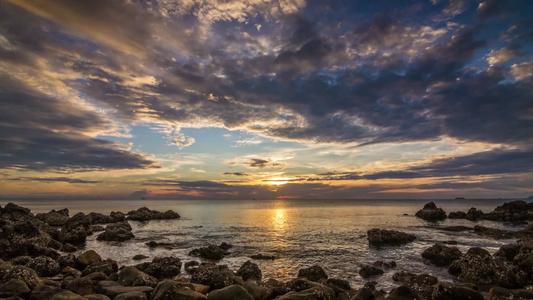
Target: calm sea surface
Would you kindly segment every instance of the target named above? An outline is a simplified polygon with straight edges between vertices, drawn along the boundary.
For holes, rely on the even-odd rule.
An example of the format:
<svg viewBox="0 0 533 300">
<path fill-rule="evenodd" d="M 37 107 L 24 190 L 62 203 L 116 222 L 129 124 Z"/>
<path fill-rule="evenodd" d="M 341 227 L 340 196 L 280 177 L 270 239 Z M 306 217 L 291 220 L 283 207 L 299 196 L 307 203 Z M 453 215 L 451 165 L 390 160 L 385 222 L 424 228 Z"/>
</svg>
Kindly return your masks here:
<svg viewBox="0 0 533 300">
<path fill-rule="evenodd" d="M 454 281 L 444 268 L 437 268 L 424 262 L 421 256 L 422 251 L 437 242 L 456 240 L 459 248 L 464 251 L 473 246 L 480 246 L 493 253 L 503 244 L 513 240 L 493 240 L 480 237 L 471 232 L 449 232 L 427 227 L 431 224 L 413 216 L 429 200 L 246 200 L 191 200 L 14 200 L 17 204 L 31 208 L 33 213 L 46 212 L 52 209 L 69 208 L 71 216 L 78 212 L 93 212 L 108 213 L 112 211 L 127 212 L 143 206 L 162 211 L 170 209 L 179 213 L 183 218 L 176 220 L 152 221 L 144 223 L 130 221 L 135 236 L 134 240 L 122 243 L 96 241 L 96 234 L 88 238 L 86 248 L 95 250 L 103 257 L 117 260 L 121 265 L 135 264 L 143 261 L 131 261 L 133 256 L 141 253 L 150 257 L 174 255 L 184 261 L 194 260 L 186 254 L 193 248 L 224 242 L 233 243 L 232 254 L 219 261 L 236 271 L 251 255 L 259 253 L 277 256 L 275 261 L 256 261 L 263 272 L 263 277 L 285 280 L 296 277 L 298 269 L 320 263 L 330 276 L 347 280 L 356 288 L 367 282 L 358 275 L 359 265 L 380 260 L 395 260 L 398 267 L 387 271 L 381 278 L 372 278 L 380 283 L 378 287 L 388 290 L 394 286 L 391 278 L 394 273 L 402 270 L 418 273 L 428 273 L 448 281 Z M 366 231 L 374 227 L 399 230 L 415 234 L 418 240 L 405 246 L 376 248 L 367 246 Z M 506 200 L 435 200 L 436 204 L 447 212 L 456 211 L 466 211 L 473 206 L 488 213 Z M 476 224 L 501 229 L 518 230 L 523 227 L 486 221 L 474 222 L 463 220 L 445 220 L 436 226 L 463 225 L 472 226 Z M 152 240 L 165 245 L 151 250 L 145 243 Z M 4 205 L 9 201 L 1 200 L 0 204 Z"/>
</svg>

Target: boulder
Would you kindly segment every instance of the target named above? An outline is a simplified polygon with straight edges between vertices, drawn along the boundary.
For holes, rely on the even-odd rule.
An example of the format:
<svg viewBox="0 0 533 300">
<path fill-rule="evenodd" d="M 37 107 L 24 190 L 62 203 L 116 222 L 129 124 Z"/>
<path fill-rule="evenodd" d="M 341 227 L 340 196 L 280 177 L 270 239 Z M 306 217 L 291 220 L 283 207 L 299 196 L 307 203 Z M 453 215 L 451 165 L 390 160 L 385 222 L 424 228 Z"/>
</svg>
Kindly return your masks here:
<svg viewBox="0 0 533 300">
<path fill-rule="evenodd" d="M 476 225 L 475 227 L 474 225 L 474 232 L 479 235 L 490 237 L 496 239 L 509 239 L 518 237 L 520 234 L 520 232 L 504 230 L 486 227 L 480 225 Z"/>
<path fill-rule="evenodd" d="M 434 264 L 438 266 L 449 266 L 452 262 L 460 257 L 463 253 L 456 247 L 449 247 L 438 243 L 423 251 L 422 257 L 429 260 Z"/>
<path fill-rule="evenodd" d="M 432 294 L 432 300 L 446 300 L 450 299 L 463 300 L 483 300 L 485 299 L 482 294 L 468 286 L 464 285 L 456 285 L 448 283 L 439 283 L 434 286 L 434 290 Z"/>
<path fill-rule="evenodd" d="M 206 247 L 199 248 L 191 250 L 188 255 L 192 256 L 199 257 L 206 259 L 215 260 L 219 260 L 223 258 L 226 253 L 223 249 L 216 245 L 211 244 Z"/>
<path fill-rule="evenodd" d="M 243 285 L 243 288 L 256 300 L 260 300 L 269 299 L 273 298 L 272 293 L 273 293 L 272 289 L 269 288 L 263 284 L 262 285 L 260 281 L 253 280 L 249 279 L 251 280 L 247 280 Z"/>
<path fill-rule="evenodd" d="M 100 262 L 98 261 L 92 263 L 85 268 L 82 273 L 83 277 L 96 272 L 100 272 L 104 273 L 109 276 L 110 275 L 118 270 L 118 266 L 116 261 L 110 259 L 106 259 L 106 260 Z"/>
<path fill-rule="evenodd" d="M 16 296 L 24 297 L 25 298 L 31 291 L 30 289 L 24 281 L 17 279 L 11 279 L 0 286 L 0 295 L 5 294 L 10 294 Z"/>
<path fill-rule="evenodd" d="M 54 295 L 63 291 L 61 288 L 52 286 L 44 285 L 40 285 L 42 286 L 36 286 L 31 292 L 29 298 L 31 300 L 37 300 L 52 299 Z"/>
<path fill-rule="evenodd" d="M 484 215 L 483 218 L 484 219 L 496 221 L 518 221 L 533 220 L 533 208 L 529 206 L 527 202 L 519 200 L 506 203 L 498 207 L 493 211 Z"/>
<path fill-rule="evenodd" d="M 26 264 L 26 266 L 36 271 L 39 276 L 43 277 L 47 277 L 54 276 L 60 273 L 61 269 L 59 263 L 49 257 L 45 256 L 40 256 L 35 258 L 31 259 L 31 261 Z"/>
<path fill-rule="evenodd" d="M 182 264 L 179 258 L 171 256 L 169 257 L 157 257 L 152 260 L 152 262 L 147 262 L 134 266 L 138 269 L 144 272 L 149 275 L 159 279 L 167 278 L 171 278 L 180 274 Z"/>
<path fill-rule="evenodd" d="M 93 250 L 88 250 L 81 254 L 77 257 L 77 261 L 81 266 L 85 267 L 95 262 L 101 262 L 102 260 L 101 256 Z"/>
<path fill-rule="evenodd" d="M 54 295 L 51 299 L 52 300 L 86 300 L 86 298 L 78 294 L 74 293 L 70 291 L 63 291 Z"/>
<path fill-rule="evenodd" d="M 266 255 L 260 253 L 260 254 L 251 255 L 250 258 L 258 260 L 273 260 L 277 257 L 274 256 Z"/>
<path fill-rule="evenodd" d="M 401 286 L 392 290 L 387 299 L 396 300 L 420 299 L 420 298 L 415 291 L 414 291 L 409 287 L 405 286 Z"/>
<path fill-rule="evenodd" d="M 119 242 L 129 240 L 134 238 L 131 225 L 126 221 L 107 225 L 104 232 L 98 235 L 97 240 L 112 241 L 117 241 Z"/>
<path fill-rule="evenodd" d="M 93 294 L 95 291 L 95 286 L 91 280 L 89 278 L 85 277 L 80 277 L 82 278 L 76 278 L 70 281 L 65 287 L 67 289 L 75 293 L 82 295 L 86 295 Z"/>
<path fill-rule="evenodd" d="M 18 256 L 14 258 L 9 262 L 14 265 L 25 265 L 32 261 L 32 257 L 26 255 L 24 256 Z"/>
<path fill-rule="evenodd" d="M 482 219 L 484 215 L 483 211 L 479 210 L 474 207 L 471 207 L 467 212 L 465 216 L 465 219 L 473 221 L 476 221 Z"/>
<path fill-rule="evenodd" d="M 208 300 L 254 300 L 254 298 L 242 287 L 238 285 L 231 285 L 220 289 L 214 290 L 209 293 L 207 297 Z"/>
<path fill-rule="evenodd" d="M 388 261 L 390 262 L 382 261 L 377 261 L 373 263 L 372 266 L 380 268 L 392 268 L 396 267 L 396 262 L 394 261 Z"/>
<path fill-rule="evenodd" d="M 392 230 L 385 230 L 374 228 L 367 232 L 369 244 L 378 246 L 387 245 L 399 245 L 409 243 L 415 240 L 417 238 L 414 235 L 398 231 Z"/>
<path fill-rule="evenodd" d="M 309 279 L 308 280 L 317 282 L 321 279 L 328 279 L 328 276 L 324 270 L 318 265 L 313 265 L 312 267 L 300 269 L 298 273 L 298 277 L 301 277 Z"/>
<path fill-rule="evenodd" d="M 320 285 L 320 284 L 312 287 L 301 291 L 293 291 L 281 296 L 275 299 L 280 300 L 333 300 L 337 298 L 334 291 L 325 285 Z"/>
<path fill-rule="evenodd" d="M 489 292 L 489 299 L 494 300 L 498 300 L 519 299 L 533 299 L 533 289 L 507 289 L 500 287 L 492 287 Z"/>
<path fill-rule="evenodd" d="M 132 259 L 133 260 L 142 260 L 150 257 L 145 255 L 139 254 L 135 255 Z"/>
<path fill-rule="evenodd" d="M 425 205 L 422 210 L 420 210 L 414 215 L 417 217 L 423 219 L 427 221 L 437 221 L 446 219 L 447 216 L 445 211 L 441 208 L 437 208 L 436 204 L 434 202 L 430 202 Z"/>
<path fill-rule="evenodd" d="M 60 266 L 61 270 L 62 269 L 68 266 L 74 268 L 79 265 L 78 264 L 76 256 L 75 256 L 72 254 L 66 254 L 68 255 L 63 255 L 57 258 L 57 262 Z"/>
<path fill-rule="evenodd" d="M 155 287 L 157 283 L 157 279 L 139 270 L 135 267 L 130 266 L 123 269 L 119 272 L 118 277 L 118 283 L 125 286 L 148 286 Z"/>
<path fill-rule="evenodd" d="M 136 291 L 130 291 L 132 292 L 128 292 L 120 294 L 114 297 L 113 300 L 146 300 L 148 299 L 144 292 Z"/>
<path fill-rule="evenodd" d="M 451 212 L 448 214 L 448 218 L 451 219 L 465 219 L 466 217 L 466 213 L 464 212 L 458 211 L 456 212 Z"/>
<path fill-rule="evenodd" d="M 364 278 L 367 278 L 373 276 L 381 275 L 385 272 L 383 270 L 378 268 L 371 265 L 362 265 L 359 271 L 359 275 Z"/>
<path fill-rule="evenodd" d="M 84 297 L 88 300 L 111 300 L 110 298 L 104 295 L 100 294 L 93 294 L 89 295 L 85 295 Z"/>
<path fill-rule="evenodd" d="M 61 241 L 65 243 L 78 244 L 84 243 L 86 241 L 87 235 L 91 233 L 90 229 L 91 223 L 91 218 L 83 213 L 79 212 L 67 220 L 61 229 Z"/>
<path fill-rule="evenodd" d="M 438 279 L 435 277 L 428 274 L 419 274 L 419 275 L 407 272 L 401 272 L 393 274 L 393 280 L 398 281 L 402 283 L 422 299 L 431 299 L 435 284 L 438 284 Z"/>
<path fill-rule="evenodd" d="M 128 212 L 127 217 L 128 220 L 143 221 L 155 220 L 170 219 L 180 219 L 180 214 L 176 213 L 171 210 L 165 212 L 161 212 L 153 210 L 151 210 L 146 207 L 142 207 L 136 210 Z"/>
<path fill-rule="evenodd" d="M 240 268 L 237 272 L 236 274 L 237 276 L 241 276 L 244 281 L 248 280 L 249 279 L 261 280 L 262 278 L 262 273 L 257 264 L 254 263 L 250 261 L 246 261 Z"/>
<path fill-rule="evenodd" d="M 458 259 L 453 262 L 449 267 L 448 272 L 453 275 L 458 277 L 461 281 L 472 283 L 479 285 L 496 285 L 499 279 L 499 275 L 502 270 L 502 268 L 495 263 L 489 252 L 481 248 L 475 247 L 470 249 Z"/>
<path fill-rule="evenodd" d="M 198 261 L 188 261 L 190 262 L 186 262 L 184 266 L 186 272 L 191 274 L 195 272 L 200 264 Z"/>
<path fill-rule="evenodd" d="M 207 285 L 214 289 L 220 289 L 233 284 L 235 280 L 235 276 L 233 272 L 226 267 L 228 266 L 222 265 L 219 266 L 213 263 L 202 263 L 198 268 L 192 275 L 190 282 L 193 283 L 197 283 Z"/>
<path fill-rule="evenodd" d="M 5 275 L 2 281 L 6 282 L 13 279 L 17 279 L 25 282 L 27 286 L 31 289 L 33 289 L 37 286 L 43 285 L 44 283 L 38 275 L 34 270 L 24 266 L 17 265 L 12 267 L 10 271 Z"/>
<path fill-rule="evenodd" d="M 165 280 L 158 283 L 151 294 L 150 300 L 172 300 L 176 299 L 197 300 L 204 300 L 208 298 L 206 296 L 196 291 L 194 285 L 188 284 L 183 283 L 172 280 Z"/>
<path fill-rule="evenodd" d="M 60 211 L 52 210 L 47 213 L 41 213 L 36 215 L 36 218 L 52 226 L 62 226 L 66 223 L 69 218 L 69 210 L 65 208 L 66 209 L 58 210 Z"/>
<path fill-rule="evenodd" d="M 113 298 L 120 294 L 131 292 L 141 292 L 147 294 L 151 293 L 153 290 L 153 288 L 148 286 L 134 286 L 136 287 L 131 286 L 125 287 L 114 281 L 100 281 L 96 288 L 97 293 L 106 295 L 107 297 Z"/>
</svg>

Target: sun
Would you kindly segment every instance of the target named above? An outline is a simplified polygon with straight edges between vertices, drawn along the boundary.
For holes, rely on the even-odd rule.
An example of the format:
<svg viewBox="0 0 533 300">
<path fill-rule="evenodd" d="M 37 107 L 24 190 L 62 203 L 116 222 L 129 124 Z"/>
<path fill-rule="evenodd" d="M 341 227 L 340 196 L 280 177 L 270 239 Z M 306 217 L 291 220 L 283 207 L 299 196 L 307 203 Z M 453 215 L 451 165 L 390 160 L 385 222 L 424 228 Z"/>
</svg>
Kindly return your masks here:
<svg viewBox="0 0 533 300">
<path fill-rule="evenodd" d="M 282 177 L 274 177 L 276 178 L 272 178 L 266 181 L 270 185 L 282 185 L 287 183 L 293 179 L 294 178 Z"/>
</svg>

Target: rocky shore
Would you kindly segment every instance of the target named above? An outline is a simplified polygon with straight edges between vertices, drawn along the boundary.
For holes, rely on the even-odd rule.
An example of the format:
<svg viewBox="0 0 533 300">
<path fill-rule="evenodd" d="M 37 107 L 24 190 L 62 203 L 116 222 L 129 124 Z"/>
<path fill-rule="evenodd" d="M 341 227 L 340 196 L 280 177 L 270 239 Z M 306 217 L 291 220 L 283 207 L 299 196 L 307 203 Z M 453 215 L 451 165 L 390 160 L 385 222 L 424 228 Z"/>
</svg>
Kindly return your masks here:
<svg viewBox="0 0 533 300">
<path fill-rule="evenodd" d="M 437 243 L 419 254 L 420 259 L 446 270 L 456 278 L 456 282 L 446 282 L 429 274 L 413 274 L 400 269 L 394 261 L 377 260 L 371 264 L 361 265 L 357 273 L 368 281 L 363 288 L 356 289 L 341 278 L 330 278 L 321 266 L 313 265 L 300 269 L 293 280 L 283 281 L 264 277 L 255 260 L 272 260 L 276 257 L 260 254 L 255 255 L 237 270 L 231 270 L 225 265 L 216 263 L 230 253 L 232 245 L 225 243 L 192 249 L 187 257 L 162 256 L 150 257 L 151 261 L 129 266 L 119 266 L 116 261 L 102 257 L 95 251 L 85 248 L 86 236 L 97 235 L 97 241 L 113 241 L 119 243 L 135 238 L 130 222 L 149 222 L 153 220 L 179 219 L 180 215 L 174 211 L 158 212 L 145 207 L 127 213 L 113 212 L 108 215 L 97 213 L 69 215 L 68 208 L 35 215 L 27 208 L 10 203 L 0 209 L 0 299 L 116 299 L 120 300 L 139 299 L 160 300 L 164 299 L 255 300 L 277 299 L 282 300 L 309 300 L 425 299 L 533 299 L 533 202 L 514 201 L 505 204 L 488 213 L 472 208 L 465 212 L 452 212 L 448 214 L 432 202 L 425 205 L 415 216 L 428 222 L 428 226 L 436 230 L 469 231 L 488 239 L 513 239 L 517 241 L 504 245 L 493 256 L 483 248 L 473 247 L 464 253 L 452 245 Z M 375 228 L 366 232 L 369 245 L 379 251 L 380 247 L 401 247 L 417 240 L 416 235 L 393 230 Z M 487 220 L 498 222 L 521 222 L 523 230 L 508 231 L 480 226 L 439 226 L 438 222 L 447 218 L 456 219 L 460 218 L 472 221 Z M 392 270 L 397 288 L 390 291 L 381 290 L 379 281 L 381 274 Z M 148 247 L 158 247 L 157 242 L 147 242 Z"/>
</svg>

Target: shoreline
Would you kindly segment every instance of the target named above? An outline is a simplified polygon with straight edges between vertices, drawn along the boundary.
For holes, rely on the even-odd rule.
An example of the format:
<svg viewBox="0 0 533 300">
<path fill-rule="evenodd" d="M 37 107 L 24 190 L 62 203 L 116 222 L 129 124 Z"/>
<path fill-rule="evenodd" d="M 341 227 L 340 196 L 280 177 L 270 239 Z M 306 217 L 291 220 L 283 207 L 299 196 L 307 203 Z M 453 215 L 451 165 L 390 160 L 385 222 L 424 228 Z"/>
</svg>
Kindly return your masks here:
<svg viewBox="0 0 533 300">
<path fill-rule="evenodd" d="M 532 277 L 533 269 L 524 271 L 520 265 L 523 261 L 513 262 L 514 256 L 508 259 L 511 254 L 504 254 L 505 259 L 488 254 L 492 260 L 486 256 L 488 252 L 476 249 L 457 255 L 453 245 L 444 245 L 432 247 L 433 254 L 418 254 L 421 259 L 439 259 L 454 252 L 454 260 L 446 259 L 451 264 L 462 265 L 460 269 L 476 268 L 480 263 L 475 260 L 482 256 L 500 269 L 494 276 L 507 277 L 520 275 L 511 283 L 495 280 L 491 286 L 479 281 L 479 274 L 473 277 L 465 274 L 471 272 L 476 273 L 480 270 L 460 271 L 457 275 L 458 281 L 462 281 L 468 285 L 445 283 L 430 275 L 405 273 L 400 269 L 395 269 L 391 261 L 377 261 L 370 265 L 361 266 L 360 276 L 369 276 L 373 280 L 380 280 L 380 270 L 394 271 L 395 285 L 406 287 L 389 292 L 380 290 L 379 284 L 374 284 L 376 289 L 366 285 L 360 289 L 353 289 L 347 281 L 336 278 L 328 278 L 321 266 L 307 266 L 294 275 L 302 278 L 284 282 L 275 280 L 270 282 L 256 276 L 262 272 L 252 258 L 237 270 L 231 270 L 214 264 L 225 256 L 231 245 L 212 245 L 198 248 L 196 252 L 191 251 L 187 257 L 165 257 L 162 262 L 155 257 L 149 257 L 152 261 L 139 264 L 135 268 L 120 266 L 115 262 L 103 259 L 96 253 L 97 260 L 85 265 L 80 265 L 79 260 L 91 249 L 83 249 L 83 253 L 75 257 L 65 253 L 79 251 L 73 244 L 84 244 L 88 234 L 98 235 L 98 240 L 120 242 L 135 238 L 128 221 L 139 222 L 147 222 L 164 219 L 180 219 L 179 215 L 173 211 L 159 212 L 143 208 L 127 213 L 112 213 L 108 215 L 97 213 L 87 214 L 79 213 L 70 217 L 68 210 L 60 210 L 34 216 L 28 209 L 11 204 L 1 208 L 2 234 L 0 241 L 7 251 L 2 258 L 7 261 L 1 264 L 6 268 L 11 265 L 10 271 L 3 275 L 2 284 L 17 282 L 19 287 L 22 285 L 12 272 L 15 267 L 33 268 L 40 272 L 42 284 L 25 283 L 30 290 L 22 294 L 26 300 L 43 286 L 54 286 L 56 294 L 64 293 L 64 289 L 75 292 L 72 282 L 84 281 L 90 288 L 89 280 L 93 287 L 92 292 L 107 291 L 102 285 L 111 284 L 111 290 L 123 288 L 106 282 L 120 282 L 128 288 L 130 281 L 120 281 L 120 275 L 126 276 L 126 273 L 136 278 L 144 278 L 151 290 L 140 291 L 129 289 L 142 298 L 141 293 L 147 299 L 182 299 L 180 298 L 154 298 L 155 293 L 164 285 L 171 290 L 187 290 L 200 299 L 207 294 L 207 299 L 227 299 L 215 297 L 229 287 L 243 299 L 259 289 L 271 294 L 253 297 L 255 299 L 310 299 L 352 299 L 369 292 L 376 298 L 399 296 L 394 293 L 406 293 L 423 299 L 432 299 L 449 290 L 455 290 L 474 295 L 486 296 L 491 287 L 502 285 L 516 289 L 528 287 L 533 294 Z M 476 210 L 470 210 L 462 215 L 454 217 L 476 220 L 483 219 L 500 222 L 525 222 L 533 219 L 533 204 L 522 201 L 515 201 L 506 207 L 498 207 L 491 213 L 481 214 Z M 533 254 L 528 243 L 533 235 L 531 221 L 519 234 L 480 226 L 454 229 L 471 230 L 487 239 L 507 237 L 511 239 L 523 239 L 519 244 L 513 243 L 500 249 L 513 248 L 516 255 L 521 254 L 524 261 L 533 260 Z M 393 237 L 392 247 L 398 247 L 416 240 L 398 233 L 383 231 L 368 233 L 369 244 L 379 250 L 379 245 L 390 243 L 385 236 Z M 442 209 L 428 203 L 417 215 L 430 223 L 443 217 Z M 60 267 L 53 269 L 57 274 L 46 276 L 49 268 L 39 269 L 40 264 L 54 265 L 55 261 Z M 311 292 L 323 293 L 323 298 L 295 298 Z M 87 268 L 96 262 L 98 267 L 104 269 L 107 273 L 99 271 L 88 273 Z M 187 265 L 186 264 L 199 259 L 194 256 L 199 256 L 205 261 L 213 261 L 213 263 Z M 162 268 L 174 265 L 174 271 L 161 276 Z M 70 273 L 78 273 L 71 270 L 65 270 L 66 266 L 81 272 L 78 277 L 68 278 Z M 495 293 L 508 293 L 496 288 L 490 295 L 491 299 L 505 299 L 494 297 Z M 412 287 L 421 285 L 420 280 L 424 281 L 425 292 Z M 246 270 L 256 274 L 252 279 L 244 275 Z M 200 278 L 193 269 L 200 269 L 205 278 Z M 285 286 L 285 293 L 281 294 L 279 288 L 275 294 L 276 287 Z M 27 240 L 42 247 L 28 247 Z M 212 278 L 227 278 L 222 284 Z M 116 293 L 111 299 L 121 299 Z M 163 279 L 174 279 L 175 282 L 167 282 Z M 444 213 L 444 218 L 449 218 L 449 214 Z M 468 284 L 477 284 L 477 289 Z M 244 278 L 252 280 L 256 282 L 247 282 Z M 196 283 L 204 286 L 193 287 Z M 83 290 L 84 296 L 90 295 Z M 105 273 L 97 276 L 93 273 Z M 50 299 L 33 297 L 32 299 Z M 26 241 L 19 241 L 22 236 Z M 62 261 L 69 260 L 69 265 Z M 519 292 L 528 294 L 527 290 Z M 0 295 L 4 292 L 0 287 Z M 402 242 L 406 238 L 410 241 Z M 38 278 L 32 278 L 39 282 Z M 136 286 L 142 285 L 130 283 Z M 94 277 L 85 278 L 90 275 Z"/>
</svg>

